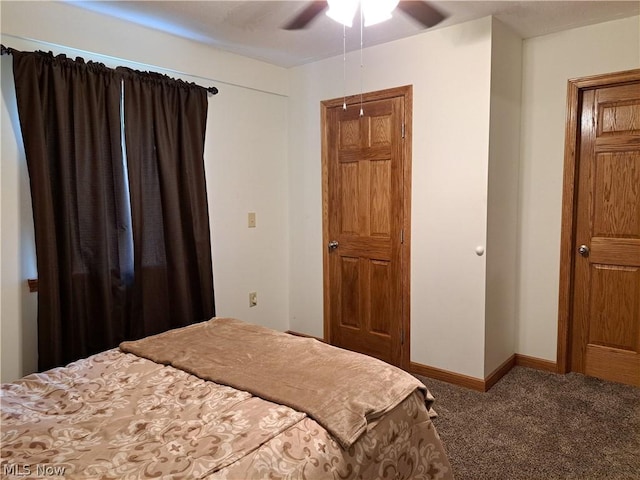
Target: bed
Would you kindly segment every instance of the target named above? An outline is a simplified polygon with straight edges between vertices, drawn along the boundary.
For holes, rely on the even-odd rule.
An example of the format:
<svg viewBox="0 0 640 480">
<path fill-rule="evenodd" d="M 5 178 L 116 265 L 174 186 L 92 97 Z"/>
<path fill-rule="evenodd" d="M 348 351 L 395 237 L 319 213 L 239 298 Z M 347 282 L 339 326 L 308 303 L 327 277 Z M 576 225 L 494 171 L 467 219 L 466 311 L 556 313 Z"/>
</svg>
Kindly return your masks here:
<svg viewBox="0 0 640 480">
<path fill-rule="evenodd" d="M 215 319 L 135 341 L 49 371 L 30 375 L 1 387 L 1 458 L 3 478 L 26 477 L 113 479 L 170 478 L 175 479 L 410 479 L 452 479 L 448 458 L 428 414 L 431 397 L 422 383 L 407 373 L 369 357 L 332 347 L 313 339 L 293 336 L 229 318 Z"/>
</svg>

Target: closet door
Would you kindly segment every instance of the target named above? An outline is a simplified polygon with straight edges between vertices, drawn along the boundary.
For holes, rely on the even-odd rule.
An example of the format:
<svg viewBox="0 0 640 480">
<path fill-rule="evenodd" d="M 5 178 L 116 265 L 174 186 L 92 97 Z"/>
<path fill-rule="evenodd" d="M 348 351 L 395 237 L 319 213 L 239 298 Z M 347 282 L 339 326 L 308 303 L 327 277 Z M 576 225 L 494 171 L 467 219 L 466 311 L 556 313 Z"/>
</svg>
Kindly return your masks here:
<svg viewBox="0 0 640 480">
<path fill-rule="evenodd" d="M 403 314 L 405 289 L 403 270 L 409 266 L 403 264 L 405 206 L 403 125 L 405 121 L 405 97 L 394 94 L 387 98 L 364 99 L 363 103 L 349 106 L 345 111 L 341 103 L 325 110 L 326 213 L 325 224 L 326 239 L 325 266 L 325 322 L 329 334 L 327 338 L 331 344 L 370 355 L 399 366 L 403 365 L 405 318 Z"/>
</svg>

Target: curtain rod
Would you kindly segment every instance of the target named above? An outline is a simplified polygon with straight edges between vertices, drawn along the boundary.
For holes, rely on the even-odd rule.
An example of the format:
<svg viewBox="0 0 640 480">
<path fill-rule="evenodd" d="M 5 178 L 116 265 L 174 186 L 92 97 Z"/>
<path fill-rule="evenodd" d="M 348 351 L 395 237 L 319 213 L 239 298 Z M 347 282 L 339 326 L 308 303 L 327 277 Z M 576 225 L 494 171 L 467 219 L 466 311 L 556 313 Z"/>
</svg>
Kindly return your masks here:
<svg viewBox="0 0 640 480">
<path fill-rule="evenodd" d="M 18 50 L 8 47 L 7 48 L 4 44 L 0 44 L 0 55 L 9 55 Z M 209 87 L 204 87 L 200 85 L 194 84 L 200 87 L 205 89 L 209 94 L 215 95 L 219 92 L 218 88 L 213 86 Z"/>
</svg>

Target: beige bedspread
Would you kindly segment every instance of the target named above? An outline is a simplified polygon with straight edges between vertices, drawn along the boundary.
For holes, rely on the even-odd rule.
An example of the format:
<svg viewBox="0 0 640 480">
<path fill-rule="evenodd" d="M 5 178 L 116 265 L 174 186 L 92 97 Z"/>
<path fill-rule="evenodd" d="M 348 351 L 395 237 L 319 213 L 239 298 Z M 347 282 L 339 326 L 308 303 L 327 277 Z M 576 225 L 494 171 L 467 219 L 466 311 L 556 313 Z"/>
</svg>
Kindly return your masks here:
<svg viewBox="0 0 640 480">
<path fill-rule="evenodd" d="M 50 466 L 64 478 L 135 480 L 145 478 L 164 478 L 187 479 L 204 478 L 243 457 L 304 418 L 304 414 L 283 406 L 264 401 L 245 392 L 199 379 L 185 372 L 116 350 L 111 350 L 45 373 L 30 375 L 15 383 L 2 385 L 1 418 L 2 429 L 0 438 L 2 465 L 1 476 L 36 478 Z"/>
<path fill-rule="evenodd" d="M 423 384 L 405 372 L 376 359 L 330 346 L 311 338 L 301 338 L 230 318 L 215 318 L 209 321 L 170 331 L 133 342 L 124 342 L 120 347 L 124 351 L 187 371 L 199 377 L 246 391 L 265 399 L 305 412 L 331 433 L 343 447 L 348 448 L 366 431 L 368 423 L 394 408 L 416 390 L 427 392 Z"/>
<path fill-rule="evenodd" d="M 114 349 L 44 373 L 30 375 L 10 384 L 3 384 L 0 393 L 0 477 L 10 479 L 29 478 L 100 479 L 213 479 L 217 480 L 280 479 L 301 480 L 452 479 L 451 468 L 440 440 L 429 418 L 421 390 L 416 390 L 386 414 L 370 420 L 365 433 L 348 448 L 343 448 L 329 432 L 303 412 L 256 397 L 247 392 L 205 380 L 184 371 Z"/>
</svg>

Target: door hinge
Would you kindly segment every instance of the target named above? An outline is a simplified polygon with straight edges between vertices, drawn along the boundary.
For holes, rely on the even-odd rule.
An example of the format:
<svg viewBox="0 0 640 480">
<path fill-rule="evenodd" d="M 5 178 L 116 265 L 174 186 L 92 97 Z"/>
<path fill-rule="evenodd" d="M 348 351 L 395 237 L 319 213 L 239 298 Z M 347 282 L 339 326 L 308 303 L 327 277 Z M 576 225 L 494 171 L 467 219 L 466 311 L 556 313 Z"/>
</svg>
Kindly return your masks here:
<svg viewBox="0 0 640 480">
<path fill-rule="evenodd" d="M 404 345 L 404 325 L 401 325 L 401 345 Z"/>
<path fill-rule="evenodd" d="M 402 123 L 401 133 L 402 135 L 403 140 L 405 137 L 405 123 Z"/>
<path fill-rule="evenodd" d="M 404 231 L 402 228 L 400 237 L 401 243 L 402 244 L 404 244 Z"/>
</svg>

